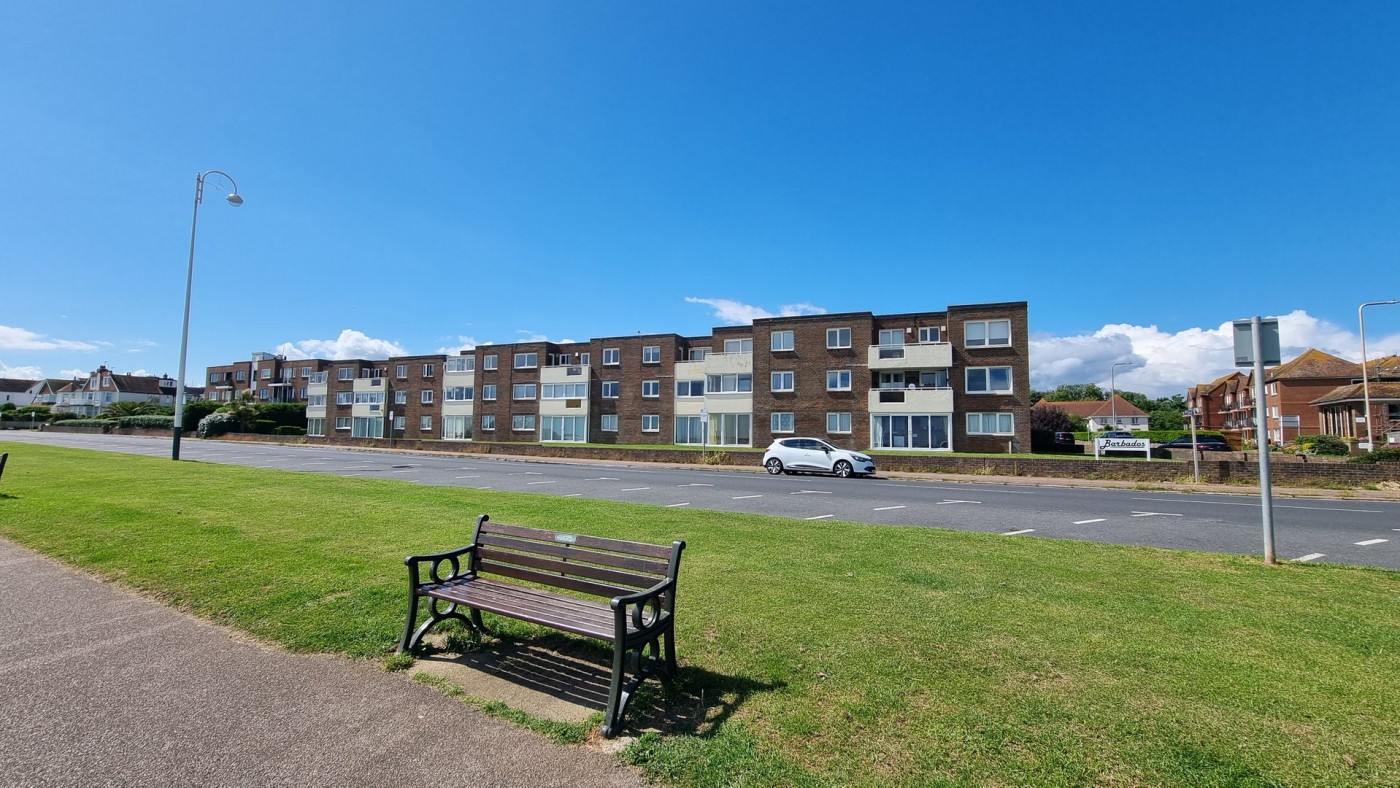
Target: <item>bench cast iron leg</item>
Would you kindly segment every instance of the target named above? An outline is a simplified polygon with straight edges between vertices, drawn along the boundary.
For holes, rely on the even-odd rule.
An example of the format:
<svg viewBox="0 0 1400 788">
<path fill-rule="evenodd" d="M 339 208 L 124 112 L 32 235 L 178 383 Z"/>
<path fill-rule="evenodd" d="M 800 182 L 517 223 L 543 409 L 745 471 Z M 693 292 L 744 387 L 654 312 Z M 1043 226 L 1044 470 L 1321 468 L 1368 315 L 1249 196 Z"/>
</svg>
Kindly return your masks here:
<svg viewBox="0 0 1400 788">
<path fill-rule="evenodd" d="M 418 595 L 415 594 L 412 598 L 404 639 L 401 643 L 399 653 L 409 653 L 419 645 L 424 635 L 437 624 L 448 619 L 457 619 L 466 626 L 473 627 L 479 619 L 479 613 L 473 610 L 475 622 L 457 611 L 457 604 L 448 602 L 446 611 L 439 611 L 438 606 L 441 600 L 430 597 L 429 618 L 414 632 L 413 627 L 416 621 L 418 602 Z"/>
<path fill-rule="evenodd" d="M 418 595 L 411 591 L 407 620 L 397 653 L 402 654 L 409 653 L 417 638 L 414 633 L 418 610 Z"/>
</svg>

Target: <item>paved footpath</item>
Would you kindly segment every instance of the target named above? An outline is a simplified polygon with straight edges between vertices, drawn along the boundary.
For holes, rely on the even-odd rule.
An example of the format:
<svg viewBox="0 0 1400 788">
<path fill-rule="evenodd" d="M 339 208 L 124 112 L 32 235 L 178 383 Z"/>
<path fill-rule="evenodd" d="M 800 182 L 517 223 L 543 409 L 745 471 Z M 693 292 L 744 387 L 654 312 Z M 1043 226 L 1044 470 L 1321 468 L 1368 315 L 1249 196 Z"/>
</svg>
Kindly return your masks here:
<svg viewBox="0 0 1400 788">
<path fill-rule="evenodd" d="M 253 643 L 232 632 L 93 579 L 0 538 L 0 786 L 428 786 L 641 786 L 641 777 L 606 754 L 584 748 L 561 746 L 487 716 L 464 704 L 372 664 L 330 657 L 293 655 Z"/>
</svg>

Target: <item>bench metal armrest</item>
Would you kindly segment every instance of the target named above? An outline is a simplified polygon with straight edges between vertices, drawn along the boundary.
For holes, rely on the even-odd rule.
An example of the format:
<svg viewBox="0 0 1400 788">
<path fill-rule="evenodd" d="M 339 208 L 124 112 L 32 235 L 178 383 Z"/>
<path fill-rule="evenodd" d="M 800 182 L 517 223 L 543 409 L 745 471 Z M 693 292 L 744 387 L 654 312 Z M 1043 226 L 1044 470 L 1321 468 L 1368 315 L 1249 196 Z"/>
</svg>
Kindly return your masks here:
<svg viewBox="0 0 1400 788">
<path fill-rule="evenodd" d="M 420 584 L 420 573 L 422 564 L 429 564 L 429 576 L 432 583 L 441 583 L 474 575 L 471 560 L 467 564 L 467 569 L 463 572 L 461 558 L 464 554 L 474 556 L 478 545 L 474 543 L 457 549 L 432 554 L 412 555 L 405 558 L 404 563 L 408 568 L 411 586 L 416 589 Z M 441 574 L 444 564 L 451 570 L 448 574 Z"/>
<path fill-rule="evenodd" d="M 619 642 L 625 639 L 627 617 L 631 617 L 633 625 L 637 630 L 646 631 L 652 629 L 660 622 L 669 617 L 670 610 L 669 599 L 664 602 L 662 597 L 672 591 L 675 585 L 675 578 L 666 578 L 650 588 L 632 594 L 616 597 L 611 600 L 610 605 L 615 612 L 616 632 Z"/>
</svg>

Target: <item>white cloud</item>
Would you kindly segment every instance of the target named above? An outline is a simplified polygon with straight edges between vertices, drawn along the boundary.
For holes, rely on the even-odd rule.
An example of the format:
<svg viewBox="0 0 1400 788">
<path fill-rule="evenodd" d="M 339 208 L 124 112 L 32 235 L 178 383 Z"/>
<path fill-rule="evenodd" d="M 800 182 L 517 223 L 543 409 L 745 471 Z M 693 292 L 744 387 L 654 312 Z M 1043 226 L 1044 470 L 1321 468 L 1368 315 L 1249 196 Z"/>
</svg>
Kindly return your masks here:
<svg viewBox="0 0 1400 788">
<path fill-rule="evenodd" d="M 715 299 L 692 297 L 685 297 L 686 302 L 702 304 L 712 307 L 716 318 L 728 325 L 743 325 L 750 324 L 756 319 L 808 315 L 827 314 L 826 308 L 804 303 L 781 306 L 776 314 L 763 308 L 727 299 Z"/>
<path fill-rule="evenodd" d="M 310 339 L 280 344 L 273 352 L 291 359 L 318 358 L 334 360 L 349 359 L 379 359 L 395 356 L 409 355 L 408 351 L 394 342 L 369 337 L 363 333 L 352 329 L 344 329 L 335 340 Z"/>
<path fill-rule="evenodd" d="M 1234 370 L 1233 333 L 1231 321 L 1212 328 L 1194 327 L 1167 333 L 1155 325 L 1109 324 L 1090 334 L 1062 337 L 1040 335 L 1030 339 L 1032 387 L 1044 390 L 1068 383 L 1095 383 L 1107 389 L 1110 384 L 1110 365 L 1117 361 L 1132 361 L 1133 367 L 1117 367 L 1116 387 L 1158 397 L 1184 393 L 1193 384 L 1208 382 Z M 1360 361 L 1360 337 L 1351 331 L 1308 314 L 1302 309 L 1278 317 L 1280 327 L 1281 355 L 1286 362 L 1310 347 L 1350 360 Z M 1400 346 L 1400 335 L 1373 340 L 1368 336 L 1368 357 L 1395 352 Z"/>
<path fill-rule="evenodd" d="M 75 368 L 73 369 L 63 370 L 60 372 L 60 376 L 66 378 L 84 378 L 91 374 L 89 370 Z"/>
<path fill-rule="evenodd" d="M 447 355 L 457 355 L 464 351 L 469 351 L 474 349 L 479 344 L 474 338 L 460 335 L 457 338 L 459 344 L 455 346 L 449 346 L 439 347 L 435 352 Z"/>
<path fill-rule="evenodd" d="M 102 346 L 111 344 L 58 339 L 54 339 L 20 328 L 0 325 L 0 349 L 27 350 L 65 350 L 86 351 L 97 350 Z"/>
<path fill-rule="evenodd" d="M 25 366 L 11 367 L 0 361 L 0 378 L 35 380 L 43 378 L 41 368 L 33 366 Z"/>
</svg>

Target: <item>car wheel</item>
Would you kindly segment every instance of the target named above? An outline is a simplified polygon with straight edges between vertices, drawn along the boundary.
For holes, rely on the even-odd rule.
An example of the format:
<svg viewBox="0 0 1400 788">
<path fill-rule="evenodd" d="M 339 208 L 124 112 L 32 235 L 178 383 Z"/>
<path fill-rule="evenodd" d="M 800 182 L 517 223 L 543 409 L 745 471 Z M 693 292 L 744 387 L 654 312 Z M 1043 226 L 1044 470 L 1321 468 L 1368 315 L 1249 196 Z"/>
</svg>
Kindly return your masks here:
<svg viewBox="0 0 1400 788">
<path fill-rule="evenodd" d="M 768 473 L 772 475 L 780 475 L 784 470 L 782 462 L 776 457 L 768 460 L 765 466 Z"/>
<path fill-rule="evenodd" d="M 842 478 L 847 478 L 851 476 L 853 471 L 853 467 L 850 462 L 842 460 L 837 462 L 833 468 L 835 475 Z"/>
</svg>

